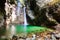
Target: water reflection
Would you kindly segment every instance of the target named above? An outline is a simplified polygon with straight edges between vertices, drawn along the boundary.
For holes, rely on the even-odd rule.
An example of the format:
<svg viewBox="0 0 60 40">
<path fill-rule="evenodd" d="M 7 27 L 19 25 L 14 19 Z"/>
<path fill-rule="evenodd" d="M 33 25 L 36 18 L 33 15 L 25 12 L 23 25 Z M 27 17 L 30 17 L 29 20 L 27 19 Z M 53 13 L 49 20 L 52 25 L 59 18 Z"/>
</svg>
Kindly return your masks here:
<svg viewBox="0 0 60 40">
<path fill-rule="evenodd" d="M 11 29 L 10 33 L 11 31 L 11 36 L 15 35 L 16 33 L 16 29 L 14 25 L 12 25 L 10 31 Z"/>
</svg>

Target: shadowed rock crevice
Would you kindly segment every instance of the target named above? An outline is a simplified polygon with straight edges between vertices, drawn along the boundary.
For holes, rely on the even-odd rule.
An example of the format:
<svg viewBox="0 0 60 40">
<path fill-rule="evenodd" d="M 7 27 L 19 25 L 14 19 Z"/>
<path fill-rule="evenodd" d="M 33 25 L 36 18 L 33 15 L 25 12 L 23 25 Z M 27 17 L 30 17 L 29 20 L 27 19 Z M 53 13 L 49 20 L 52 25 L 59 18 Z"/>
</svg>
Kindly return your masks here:
<svg viewBox="0 0 60 40">
<path fill-rule="evenodd" d="M 45 26 L 51 27 L 54 28 L 54 27 L 51 26 L 55 26 L 55 25 L 58 25 L 56 24 L 57 21 L 59 23 L 59 19 L 60 19 L 59 17 L 60 17 L 60 16 L 58 16 L 59 15 L 59 13 L 58 14 L 57 13 L 54 13 L 56 11 L 58 6 L 57 5 L 52 5 L 52 7 L 51 7 L 48 5 L 49 6 L 44 8 L 43 7 L 41 8 L 41 7 L 39 7 L 36 3 L 38 3 L 36 2 L 37 0 L 28 1 L 30 2 L 30 6 L 29 6 L 30 8 L 34 12 L 35 18 L 34 20 L 32 20 L 33 23 L 29 23 L 34 25 L 38 25 L 41 26 L 43 24 Z M 49 20 L 48 17 L 46 16 L 47 8 L 48 8 L 49 12 L 48 12 L 48 15 L 52 15 L 53 19 L 56 20 L 56 21 Z M 58 18 L 57 17 L 58 17 Z M 30 21 L 30 20 L 29 21 Z"/>
</svg>

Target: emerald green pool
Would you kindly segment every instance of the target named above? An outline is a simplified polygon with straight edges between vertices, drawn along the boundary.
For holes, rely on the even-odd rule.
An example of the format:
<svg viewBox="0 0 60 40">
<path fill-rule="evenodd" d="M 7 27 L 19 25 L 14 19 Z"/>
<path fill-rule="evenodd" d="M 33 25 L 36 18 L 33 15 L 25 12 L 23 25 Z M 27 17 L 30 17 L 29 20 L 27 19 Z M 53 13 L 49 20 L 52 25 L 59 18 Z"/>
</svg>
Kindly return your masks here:
<svg viewBox="0 0 60 40">
<path fill-rule="evenodd" d="M 25 33 L 31 33 L 42 32 L 47 30 L 51 30 L 50 29 L 45 27 L 39 26 L 33 26 L 29 25 L 27 26 L 19 25 L 15 25 L 14 28 L 12 28 L 10 26 L 10 31 L 11 33 L 11 28 L 13 30 L 14 29 L 16 34 L 27 32 Z"/>
<path fill-rule="evenodd" d="M 10 27 L 9 25 L 8 31 L 7 29 L 4 33 L 3 29 L 2 32 L 0 34 L 4 35 L 2 34 L 5 33 L 5 35 L 7 38 L 10 38 L 14 35 L 22 36 L 26 35 L 30 33 L 35 33 L 42 32 L 48 30 L 48 31 L 51 30 L 53 30 L 45 27 L 39 26 L 38 26 L 26 25 L 28 26 L 24 25 L 11 25 Z"/>
</svg>

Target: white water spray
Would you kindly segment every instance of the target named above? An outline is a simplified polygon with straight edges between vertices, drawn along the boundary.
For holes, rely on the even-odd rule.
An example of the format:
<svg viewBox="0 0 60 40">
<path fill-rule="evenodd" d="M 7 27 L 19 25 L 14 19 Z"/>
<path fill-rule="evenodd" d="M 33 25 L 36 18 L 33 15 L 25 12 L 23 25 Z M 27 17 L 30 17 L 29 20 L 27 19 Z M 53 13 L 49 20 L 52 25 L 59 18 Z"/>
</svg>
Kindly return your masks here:
<svg viewBox="0 0 60 40">
<path fill-rule="evenodd" d="M 26 15 L 26 7 L 24 7 L 23 11 L 24 9 L 24 25 L 28 25 Z"/>
<path fill-rule="evenodd" d="M 26 12 L 26 7 L 23 8 L 24 14 L 24 25 L 25 37 L 27 33 L 27 31 L 26 33 L 28 22 L 27 24 Z"/>
</svg>

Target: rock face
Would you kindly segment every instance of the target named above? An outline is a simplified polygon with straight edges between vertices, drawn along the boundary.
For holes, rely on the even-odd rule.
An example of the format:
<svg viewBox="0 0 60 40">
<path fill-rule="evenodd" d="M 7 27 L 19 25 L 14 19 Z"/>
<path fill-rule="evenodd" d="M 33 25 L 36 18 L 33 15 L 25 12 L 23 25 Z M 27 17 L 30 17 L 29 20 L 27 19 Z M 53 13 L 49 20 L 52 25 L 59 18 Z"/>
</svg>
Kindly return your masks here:
<svg viewBox="0 0 60 40">
<path fill-rule="evenodd" d="M 38 25 L 41 26 L 41 25 L 44 25 L 44 26 L 54 26 L 56 24 L 56 22 L 60 23 L 60 6 L 59 5 L 60 5 L 60 3 L 59 4 L 57 3 L 57 4 L 54 4 L 56 2 L 56 0 L 27 0 L 26 4 L 29 6 L 30 9 L 29 10 L 31 10 L 33 13 L 32 13 L 34 15 L 34 19 L 33 20 L 30 17 L 27 17 L 29 24 L 32 24 L 32 25 Z M 51 19 L 54 19 L 55 21 L 49 20 L 49 18 L 46 16 L 46 12 Z M 14 4 L 14 2 L 13 2 L 14 0 L 11 1 L 11 0 L 10 0 L 11 2 L 9 3 Z M 50 4 L 50 3 L 55 5 L 47 5 L 48 2 Z M 3 1 L 4 3 L 5 1 Z M 45 7 L 47 5 L 47 7 Z M 49 10 L 47 11 L 47 9 Z M 1 5 L 3 6 L 2 4 Z M 5 16 L 5 14 L 4 15 Z M 57 0 L 58 1 L 58 0 Z M 54 2 L 54 3 L 53 3 Z M 28 15 L 27 15 L 28 16 Z M 52 18 L 51 17 L 52 17 Z"/>
<path fill-rule="evenodd" d="M 4 19 L 2 15 L 0 15 L 0 27 L 3 26 L 4 22 Z"/>
<path fill-rule="evenodd" d="M 53 27 L 57 28 L 55 29 L 60 32 L 60 24 L 57 25 Z"/>
<path fill-rule="evenodd" d="M 30 0 L 28 1 L 28 5 L 30 7 L 30 10 L 32 10 L 34 13 L 33 13 L 35 17 L 35 19 L 34 20 L 30 20 L 33 21 L 33 23 L 29 23 L 34 25 L 42 25 L 42 24 L 47 26 L 53 26 L 56 25 L 57 23 L 59 23 L 59 20 L 60 18 L 59 18 L 60 16 L 58 16 L 59 15 L 59 12 L 56 13 L 57 10 L 58 8 L 60 9 L 59 6 L 57 4 L 59 4 L 59 3 L 55 3 L 58 2 L 58 0 L 56 1 L 56 0 L 51 0 L 50 2 L 49 0 L 43 1 L 43 0 Z M 49 17 L 48 18 L 46 14 L 48 14 Z M 47 4 L 49 4 L 48 6 Z M 50 18 L 51 20 L 49 20 Z M 51 6 L 50 3 L 51 3 Z M 53 2 L 55 2 L 53 3 Z M 57 18 L 57 17 L 59 17 Z M 48 2 L 47 2 L 48 1 Z M 48 10 L 47 10 L 48 9 Z M 28 21 L 29 22 L 29 21 Z"/>
<path fill-rule="evenodd" d="M 54 0 L 35 0 L 37 1 L 37 5 L 41 7 L 42 7 L 49 3 L 53 1 Z"/>
</svg>

